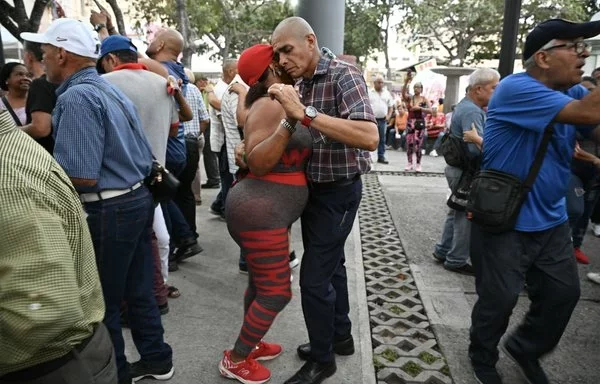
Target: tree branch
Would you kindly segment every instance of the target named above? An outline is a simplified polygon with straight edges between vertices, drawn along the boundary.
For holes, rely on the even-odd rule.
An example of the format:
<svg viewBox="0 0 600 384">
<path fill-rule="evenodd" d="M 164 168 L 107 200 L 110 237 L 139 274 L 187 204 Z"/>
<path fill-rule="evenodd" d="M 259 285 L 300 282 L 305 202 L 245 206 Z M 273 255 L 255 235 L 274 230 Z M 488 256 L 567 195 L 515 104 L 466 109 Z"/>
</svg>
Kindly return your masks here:
<svg viewBox="0 0 600 384">
<path fill-rule="evenodd" d="M 39 30 L 39 26 L 43 15 L 46 8 L 50 0 L 36 0 L 33 6 L 27 27 L 27 31 L 36 32 Z M 15 0 L 15 4 L 17 3 Z"/>
<path fill-rule="evenodd" d="M 123 17 L 123 14 L 117 2 L 117 0 L 106 0 L 107 2 L 111 7 L 115 16 L 117 27 L 118 30 L 120 35 L 126 36 L 126 30 Z"/>
<path fill-rule="evenodd" d="M 0 17 L 5 17 L 3 16 L 9 17 L 16 20 L 17 18 L 16 11 L 14 7 L 9 4 L 4 0 L 0 0 Z"/>
<path fill-rule="evenodd" d="M 0 24 L 17 39 L 21 41 L 19 27 L 9 18 L 8 14 L 1 11 L 0 12 Z"/>
</svg>

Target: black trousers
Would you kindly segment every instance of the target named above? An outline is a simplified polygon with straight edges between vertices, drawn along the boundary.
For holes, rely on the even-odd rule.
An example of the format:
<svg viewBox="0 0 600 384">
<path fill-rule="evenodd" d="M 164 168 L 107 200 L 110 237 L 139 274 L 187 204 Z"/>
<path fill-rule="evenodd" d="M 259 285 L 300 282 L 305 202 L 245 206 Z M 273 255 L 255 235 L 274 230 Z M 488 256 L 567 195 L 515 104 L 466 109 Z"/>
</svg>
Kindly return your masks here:
<svg viewBox="0 0 600 384">
<path fill-rule="evenodd" d="M 332 346 L 334 341 L 346 338 L 351 334 L 350 308 L 349 303 L 344 248 L 346 240 L 352 229 L 362 196 L 362 181 L 358 179 L 349 185 L 327 188 L 317 183 L 309 188 L 309 201 L 301 217 L 304 252 L 302 259 L 300 274 L 301 300 L 304 317 L 308 332 L 313 361 L 328 362 L 334 360 Z"/>
<path fill-rule="evenodd" d="M 213 152 L 210 143 L 210 126 L 204 132 L 205 141 L 205 145 L 202 152 L 204 157 L 204 164 L 207 180 L 207 184 L 212 185 L 216 185 L 220 183 L 219 168 L 218 157 L 217 153 Z"/>
<path fill-rule="evenodd" d="M 528 294 L 531 304 L 525 318 L 508 340 L 513 348 L 529 359 L 537 359 L 551 351 L 558 343 L 569 321 L 580 295 L 579 277 L 576 263 L 573 253 L 569 226 L 567 222 L 553 228 L 537 232 L 525 232 L 513 231 L 502 234 L 492 234 L 484 231 L 473 222 L 471 237 L 471 258 L 476 274 L 476 288 L 479 297 L 473 309 L 470 336 L 469 356 L 475 369 L 480 368 L 493 367 L 498 360 L 497 346 L 507 327 L 518 297 L 526 281 Z"/>
<path fill-rule="evenodd" d="M 196 234 L 196 212 L 195 197 L 192 188 L 192 183 L 196 175 L 198 169 L 199 157 L 197 138 L 191 137 L 185 137 L 186 149 L 186 165 L 182 172 L 180 173 L 178 178 L 181 184 L 174 199 L 174 201 L 182 213 L 188 225 L 194 234 Z"/>
</svg>

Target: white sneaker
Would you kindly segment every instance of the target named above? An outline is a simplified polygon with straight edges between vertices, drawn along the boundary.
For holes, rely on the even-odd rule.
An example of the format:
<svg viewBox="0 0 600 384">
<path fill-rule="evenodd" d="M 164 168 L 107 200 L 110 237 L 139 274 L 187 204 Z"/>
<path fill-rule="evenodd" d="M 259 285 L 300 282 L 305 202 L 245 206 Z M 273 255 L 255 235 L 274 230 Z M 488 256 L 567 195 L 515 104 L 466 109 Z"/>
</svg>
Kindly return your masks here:
<svg viewBox="0 0 600 384">
<path fill-rule="evenodd" d="M 600 273 L 588 273 L 587 276 L 589 280 L 597 284 L 600 284 Z"/>
<path fill-rule="evenodd" d="M 592 225 L 592 229 L 594 234 L 596 237 L 600 237 L 600 224 L 595 224 L 593 223 Z"/>
<path fill-rule="evenodd" d="M 426 150 L 424 149 L 422 149 L 421 153 L 423 154 L 421 155 L 426 155 Z"/>
<path fill-rule="evenodd" d="M 289 261 L 290 269 L 292 269 L 298 266 L 300 262 L 299 261 L 295 254 L 295 251 L 292 251 L 289 255 Z"/>
<path fill-rule="evenodd" d="M 430 156 L 433 157 L 438 157 L 438 154 L 436 150 L 432 150 L 430 153 Z"/>
</svg>

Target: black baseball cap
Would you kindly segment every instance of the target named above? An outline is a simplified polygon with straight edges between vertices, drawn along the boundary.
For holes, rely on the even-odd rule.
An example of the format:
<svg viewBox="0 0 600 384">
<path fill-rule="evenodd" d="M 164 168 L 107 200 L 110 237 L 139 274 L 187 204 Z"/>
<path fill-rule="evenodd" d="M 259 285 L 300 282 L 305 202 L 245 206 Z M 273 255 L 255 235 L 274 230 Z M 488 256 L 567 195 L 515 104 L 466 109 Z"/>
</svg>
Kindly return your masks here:
<svg viewBox="0 0 600 384">
<path fill-rule="evenodd" d="M 567 40 L 579 38 L 590 38 L 600 34 L 600 21 L 594 21 L 582 23 L 576 23 L 561 19 L 550 19 L 539 24 L 527 35 L 523 51 L 523 61 L 527 60 L 536 52 L 553 39 L 560 39 Z"/>
</svg>

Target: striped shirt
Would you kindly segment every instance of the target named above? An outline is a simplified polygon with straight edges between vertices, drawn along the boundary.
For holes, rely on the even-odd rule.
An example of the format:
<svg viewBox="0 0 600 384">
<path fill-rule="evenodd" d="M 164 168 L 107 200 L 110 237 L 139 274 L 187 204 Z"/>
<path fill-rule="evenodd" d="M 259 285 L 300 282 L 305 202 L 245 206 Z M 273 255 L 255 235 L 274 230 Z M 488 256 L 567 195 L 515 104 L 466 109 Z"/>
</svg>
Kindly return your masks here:
<svg viewBox="0 0 600 384">
<path fill-rule="evenodd" d="M 210 118 L 200 91 L 194 84 L 189 84 L 186 88 L 186 94 L 184 95 L 193 113 L 193 119 L 183 123 L 185 136 L 190 135 L 197 137 L 200 135 L 200 122 L 209 120 Z"/>
<path fill-rule="evenodd" d="M 238 128 L 240 125 L 237 119 L 237 107 L 239 98 L 238 94 L 228 91 L 234 83 L 238 82 L 248 88 L 246 84 L 237 76 L 230 84 L 221 100 L 221 112 L 222 124 L 225 137 L 225 141 L 229 170 L 230 173 L 235 175 L 238 170 L 238 167 L 235 162 L 235 148 L 241 141 L 240 132 Z"/>
<path fill-rule="evenodd" d="M 357 68 L 352 65 L 342 61 L 321 56 L 314 75 L 311 79 L 303 79 L 299 81 L 298 85 L 303 104 L 315 107 L 319 112 L 334 117 L 353 120 L 363 120 L 376 122 L 369 100 L 368 92 L 364 78 Z M 346 178 L 352 179 L 356 174 L 366 174 L 371 168 L 370 152 L 350 147 L 342 143 L 332 140 L 314 128 L 310 128 L 313 138 L 313 150 L 311 159 L 308 165 L 307 178 L 315 183 L 330 182 Z"/>
<path fill-rule="evenodd" d="M 80 193 L 116 189 L 126 189 L 141 181 L 149 174 L 152 161 L 152 155 L 150 147 L 143 131 L 139 117 L 133 104 L 122 92 L 98 75 L 95 68 L 91 67 L 77 72 L 60 85 L 57 91 L 58 98 L 53 114 L 53 133 L 55 140 L 54 156 L 70 178 L 98 180 L 94 187 L 76 187 Z"/>
<path fill-rule="evenodd" d="M 80 201 L 68 177 L 48 152 L 27 135 L 16 128 L 10 115 L 4 111 L 0 116 L 0 221 L 0 338 L 0 376 L 34 366 L 64 356 L 85 339 L 92 335 L 94 325 L 100 323 L 104 316 L 104 304 L 96 263 L 93 246 Z"/>
</svg>

